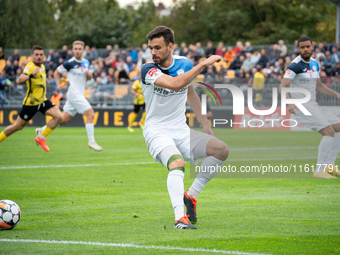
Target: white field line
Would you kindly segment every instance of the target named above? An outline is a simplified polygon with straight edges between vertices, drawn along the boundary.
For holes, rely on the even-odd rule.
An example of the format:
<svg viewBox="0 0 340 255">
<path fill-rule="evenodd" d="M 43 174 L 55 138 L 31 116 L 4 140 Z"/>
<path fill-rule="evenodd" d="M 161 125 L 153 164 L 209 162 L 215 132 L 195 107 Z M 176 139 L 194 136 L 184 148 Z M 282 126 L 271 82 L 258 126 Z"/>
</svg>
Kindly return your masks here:
<svg viewBox="0 0 340 255">
<path fill-rule="evenodd" d="M 216 253 L 228 254 L 241 255 L 265 255 L 267 254 L 254 253 L 235 251 L 231 251 L 211 249 L 193 248 L 175 247 L 169 246 L 147 245 L 142 245 L 123 243 L 105 243 L 97 242 L 75 241 L 67 241 L 45 240 L 23 239 L 0 239 L 1 242 L 6 242 L 29 243 L 37 243 L 60 244 L 78 244 L 82 245 L 105 246 L 109 246 L 127 248 L 139 248 L 144 249 L 167 250 L 175 250 L 191 252 L 195 252 Z"/>
</svg>

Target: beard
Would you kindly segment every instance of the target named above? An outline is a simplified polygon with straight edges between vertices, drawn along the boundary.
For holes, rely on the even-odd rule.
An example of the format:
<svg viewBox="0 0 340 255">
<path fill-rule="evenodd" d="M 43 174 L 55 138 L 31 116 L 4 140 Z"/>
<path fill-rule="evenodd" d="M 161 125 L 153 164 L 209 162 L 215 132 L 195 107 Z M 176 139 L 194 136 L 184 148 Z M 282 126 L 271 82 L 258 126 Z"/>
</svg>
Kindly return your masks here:
<svg viewBox="0 0 340 255">
<path fill-rule="evenodd" d="M 153 58 L 154 63 L 160 65 L 164 63 L 166 60 L 167 62 L 168 56 L 169 58 L 169 53 L 168 49 L 166 49 L 165 56 L 166 57 L 161 58 L 160 56 L 158 60 L 154 60 Z"/>
</svg>

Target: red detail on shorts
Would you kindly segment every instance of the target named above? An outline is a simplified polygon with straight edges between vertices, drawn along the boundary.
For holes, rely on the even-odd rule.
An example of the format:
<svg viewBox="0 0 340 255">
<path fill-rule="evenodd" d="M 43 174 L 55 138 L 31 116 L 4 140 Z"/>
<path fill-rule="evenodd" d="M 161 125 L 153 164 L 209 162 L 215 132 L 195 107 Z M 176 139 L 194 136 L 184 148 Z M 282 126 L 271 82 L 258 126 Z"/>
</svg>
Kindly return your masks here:
<svg viewBox="0 0 340 255">
<path fill-rule="evenodd" d="M 290 74 L 290 70 L 286 70 L 286 74 Z"/>
</svg>

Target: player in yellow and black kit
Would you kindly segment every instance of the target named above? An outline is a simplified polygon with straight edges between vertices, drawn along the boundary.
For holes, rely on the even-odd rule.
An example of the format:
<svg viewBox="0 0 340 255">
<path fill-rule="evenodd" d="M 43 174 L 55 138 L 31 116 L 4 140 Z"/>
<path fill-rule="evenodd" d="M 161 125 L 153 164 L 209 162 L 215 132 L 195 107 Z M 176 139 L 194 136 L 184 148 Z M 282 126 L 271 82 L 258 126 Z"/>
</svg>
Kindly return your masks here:
<svg viewBox="0 0 340 255">
<path fill-rule="evenodd" d="M 52 119 L 47 123 L 47 127 L 41 134 L 36 136 L 35 140 L 38 145 L 39 143 L 45 151 L 50 151 L 46 143 L 46 138 L 61 121 L 62 119 L 62 115 L 58 107 L 46 99 L 46 75 L 45 68 L 43 64 L 44 52 L 41 46 L 37 45 L 33 47 L 32 55 L 32 61 L 27 64 L 22 74 L 18 78 L 16 82 L 19 84 L 26 82 L 27 86 L 27 93 L 24 99 L 22 109 L 14 124 L 7 127 L 0 134 L 0 143 L 13 133 L 24 128 L 28 121 L 32 119 L 35 114 L 39 111 L 44 114 L 52 116 Z"/>
<path fill-rule="evenodd" d="M 131 93 L 135 96 L 134 105 L 134 111 L 130 114 L 131 116 L 129 120 L 129 125 L 127 128 L 130 132 L 134 132 L 133 127 L 132 129 L 133 123 L 138 114 L 141 108 L 143 110 L 143 114 L 140 120 L 139 124 L 142 129 L 144 128 L 145 122 L 145 118 L 146 114 L 145 109 L 145 102 L 143 92 L 141 85 L 141 80 L 140 71 L 138 71 L 138 80 L 135 81 L 131 89 Z"/>
</svg>

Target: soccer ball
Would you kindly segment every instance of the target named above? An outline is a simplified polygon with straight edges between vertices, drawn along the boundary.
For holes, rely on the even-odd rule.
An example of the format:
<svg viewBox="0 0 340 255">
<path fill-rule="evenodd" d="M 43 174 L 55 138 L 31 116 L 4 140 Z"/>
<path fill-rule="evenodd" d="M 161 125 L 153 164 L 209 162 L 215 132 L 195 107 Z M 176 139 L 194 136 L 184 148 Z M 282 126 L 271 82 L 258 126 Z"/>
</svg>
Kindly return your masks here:
<svg viewBox="0 0 340 255">
<path fill-rule="evenodd" d="M 19 206 L 14 202 L 10 200 L 1 200 L 0 203 L 0 230 L 9 230 L 14 228 L 18 223 L 21 217 L 21 212 Z"/>
</svg>

